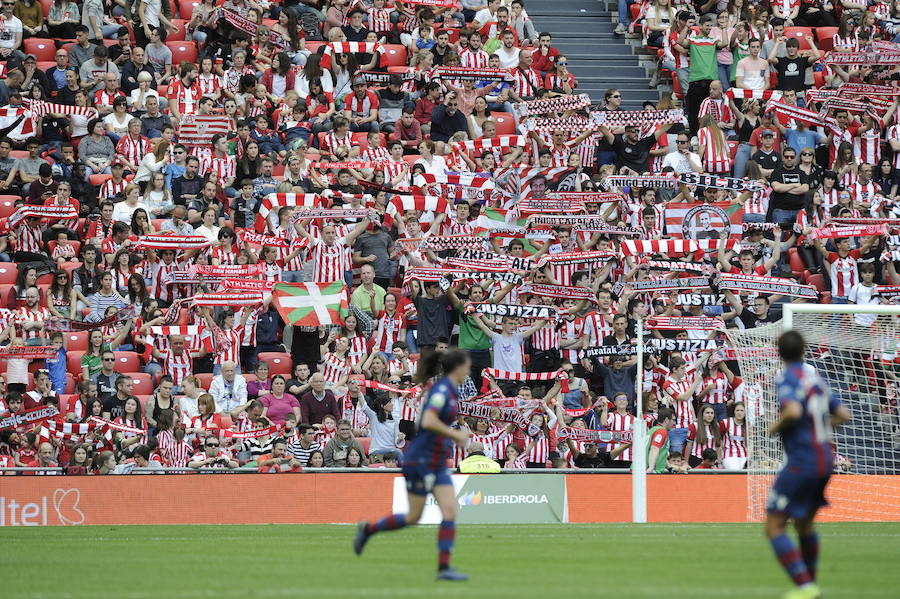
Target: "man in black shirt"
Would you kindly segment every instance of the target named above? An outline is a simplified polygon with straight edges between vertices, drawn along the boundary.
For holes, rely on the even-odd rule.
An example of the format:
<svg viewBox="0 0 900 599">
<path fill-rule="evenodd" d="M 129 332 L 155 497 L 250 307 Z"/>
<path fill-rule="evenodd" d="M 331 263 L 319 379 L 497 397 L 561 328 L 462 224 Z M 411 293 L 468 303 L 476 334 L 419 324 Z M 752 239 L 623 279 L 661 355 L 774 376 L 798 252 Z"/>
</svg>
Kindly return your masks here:
<svg viewBox="0 0 900 599">
<path fill-rule="evenodd" d="M 177 178 L 172 181 L 172 197 L 175 204 L 187 207 L 194 200 L 200 195 L 204 181 L 201 177 L 197 176 L 199 165 L 199 159 L 195 156 L 189 156 L 186 160 L 185 167 L 185 171 L 182 176 Z"/>
<path fill-rule="evenodd" d="M 779 164 L 779 157 L 774 148 L 774 130 L 770 129 L 764 129 L 760 135 L 761 146 L 759 150 L 752 155 L 752 159 L 760 166 L 763 176 L 769 177 Z"/>
<path fill-rule="evenodd" d="M 650 151 L 662 135 L 666 133 L 672 124 L 667 124 L 660 127 L 652 134 L 643 138 L 639 138 L 639 128 L 635 125 L 625 125 L 623 134 L 615 135 L 602 123 L 599 127 L 605 139 L 612 148 L 616 155 L 616 164 L 620 172 L 626 172 L 626 168 L 637 174 L 643 174 L 649 170 Z"/>
<path fill-rule="evenodd" d="M 734 294 L 731 290 L 724 290 L 725 299 L 729 302 L 734 309 L 734 313 L 723 315 L 723 318 L 738 318 L 744 329 L 755 328 L 776 322 L 780 320 L 780 315 L 774 314 L 770 307 L 772 298 L 759 295 L 753 299 L 749 307 L 744 307 L 739 296 Z"/>
<path fill-rule="evenodd" d="M 117 391 L 116 382 L 121 375 L 115 371 L 115 354 L 108 350 L 102 353 L 101 358 L 101 369 L 92 379 L 97 386 L 97 390 L 98 398 L 105 403 L 115 397 Z"/>
<path fill-rule="evenodd" d="M 797 167 L 797 152 L 791 147 L 787 147 L 782 152 L 782 162 L 773 172 L 769 180 L 773 191 L 769 206 L 769 213 L 767 221 L 782 224 L 782 228 L 794 225 L 798 213 L 803 206 L 809 187 L 807 175 Z"/>
<path fill-rule="evenodd" d="M 583 445 L 584 452 L 578 451 L 578 444 L 571 440 L 567 440 L 570 450 L 575 455 L 574 462 L 576 468 L 600 468 L 621 467 L 626 468 L 630 466 L 630 462 L 619 461 L 614 463 L 615 458 L 619 456 L 632 445 L 629 443 L 620 445 L 611 452 L 600 452 L 597 444 L 592 442 L 585 442 Z"/>
<path fill-rule="evenodd" d="M 773 46 L 768 58 L 768 62 L 773 65 L 778 74 L 778 88 L 782 90 L 793 90 L 799 92 L 803 91 L 808 87 L 805 83 L 807 69 L 820 58 L 820 54 L 812 37 L 806 35 L 805 39 L 810 46 L 809 56 L 801 55 L 799 51 L 799 41 L 795 38 L 780 38 Z M 781 44 L 785 44 L 786 56 L 779 58 L 777 54 Z"/>
</svg>

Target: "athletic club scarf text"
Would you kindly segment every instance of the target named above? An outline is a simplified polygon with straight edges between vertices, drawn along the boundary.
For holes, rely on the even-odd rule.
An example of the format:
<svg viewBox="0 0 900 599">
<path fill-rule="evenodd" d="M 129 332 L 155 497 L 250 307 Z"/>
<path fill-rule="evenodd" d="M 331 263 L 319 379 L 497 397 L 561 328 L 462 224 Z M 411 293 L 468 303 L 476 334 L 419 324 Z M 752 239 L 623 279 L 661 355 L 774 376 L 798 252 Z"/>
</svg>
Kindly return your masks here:
<svg viewBox="0 0 900 599">
<path fill-rule="evenodd" d="M 261 276 L 265 271 L 265 266 L 261 263 L 250 265 L 196 265 L 189 268 L 190 273 L 206 277 L 219 278 L 252 277 Z"/>
<path fill-rule="evenodd" d="M 558 427 L 556 434 L 557 441 L 569 440 L 576 441 L 598 443 L 632 443 L 632 431 L 604 431 L 581 428 L 577 428 L 565 426 Z"/>
<path fill-rule="evenodd" d="M 507 408 L 497 407 L 468 401 L 458 402 L 458 411 L 461 415 L 475 418 L 515 424 L 521 430 L 529 430 L 530 436 L 536 435 L 539 431 L 538 427 L 530 423 L 526 416 L 514 408 Z M 528 429 L 533 426 L 534 428 L 533 432 Z"/>
<path fill-rule="evenodd" d="M 274 281 L 258 281 L 252 280 L 226 279 L 221 282 L 222 288 L 226 290 L 240 290 L 263 291 L 271 291 L 274 285 Z"/>
<path fill-rule="evenodd" d="M 366 208 L 352 209 L 354 208 L 300 208 L 295 211 L 293 215 L 293 220 L 297 221 L 302 220 L 312 220 L 333 219 L 337 220 L 346 219 L 363 219 L 372 217 L 372 211 Z"/>
<path fill-rule="evenodd" d="M 0 420 L 0 430 L 8 428 L 15 428 L 26 425 L 32 425 L 54 418 L 59 415 L 59 411 L 56 406 L 50 405 L 46 405 L 15 413 L 7 416 Z"/>
</svg>

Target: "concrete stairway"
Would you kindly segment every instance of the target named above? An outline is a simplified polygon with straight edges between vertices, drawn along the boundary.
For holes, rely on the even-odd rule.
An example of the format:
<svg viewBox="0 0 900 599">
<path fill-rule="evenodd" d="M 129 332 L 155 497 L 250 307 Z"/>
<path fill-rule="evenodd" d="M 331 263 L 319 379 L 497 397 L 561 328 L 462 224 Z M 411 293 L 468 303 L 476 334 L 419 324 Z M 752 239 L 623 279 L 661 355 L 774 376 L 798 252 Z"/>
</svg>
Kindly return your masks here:
<svg viewBox="0 0 900 599">
<path fill-rule="evenodd" d="M 642 101 L 658 101 L 659 91 L 648 87 L 649 81 L 648 68 L 656 62 L 655 58 L 641 53 L 640 38 L 624 38 L 613 33 L 616 22 L 616 2 L 609 3 L 605 0 L 555 0 L 538 4 L 526 4 L 526 10 L 533 21 L 538 31 L 549 31 L 553 36 L 554 46 L 569 58 L 569 71 L 575 75 L 579 83 L 578 92 L 587 93 L 595 103 L 601 100 L 605 91 L 610 88 L 617 88 L 622 91 L 624 108 L 628 110 L 640 109 Z"/>
</svg>

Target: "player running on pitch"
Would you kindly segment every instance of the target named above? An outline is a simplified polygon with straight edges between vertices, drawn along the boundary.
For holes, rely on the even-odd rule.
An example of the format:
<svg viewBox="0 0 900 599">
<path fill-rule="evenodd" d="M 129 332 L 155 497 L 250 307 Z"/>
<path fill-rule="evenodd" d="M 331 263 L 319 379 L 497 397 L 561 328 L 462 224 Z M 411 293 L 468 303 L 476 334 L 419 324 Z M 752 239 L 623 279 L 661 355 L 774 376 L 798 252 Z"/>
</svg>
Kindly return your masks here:
<svg viewBox="0 0 900 599">
<path fill-rule="evenodd" d="M 824 493 L 833 469 L 832 428 L 850 421 L 850 413 L 837 398 L 832 397 L 828 386 L 812 366 L 804 362 L 805 342 L 801 334 L 795 331 L 787 331 L 778 339 L 778 349 L 785 366 L 775 379 L 780 408 L 780 416 L 769 428 L 770 435 L 781 434 L 787 459 L 785 466 L 779 473 L 768 498 L 766 532 L 777 558 L 798 588 L 785 595 L 785 599 L 816 599 L 822 595 L 815 582 L 819 543 L 818 536 L 814 528 L 814 520 L 817 510 L 827 504 Z M 799 551 L 786 532 L 788 518 L 792 520 L 799 537 Z"/>
<path fill-rule="evenodd" d="M 433 384 L 427 393 L 418 424 L 418 431 L 406 450 L 402 470 L 407 483 L 409 510 L 407 514 L 392 514 L 373 523 L 361 522 L 354 543 L 355 553 L 361 554 L 366 543 L 377 532 L 393 530 L 416 524 L 421 516 L 427 495 L 431 492 L 440 508 L 443 517 L 438 532 L 439 567 L 437 578 L 441 580 L 468 580 L 467 576 L 450 568 L 449 563 L 455 537 L 455 524 L 457 501 L 451 478 L 446 467 L 447 460 L 452 454 L 451 440 L 464 448 L 469 438 L 468 431 L 453 429 L 449 426 L 457 416 L 457 387 L 469 377 L 470 361 L 467 354 L 460 350 L 450 350 L 443 353 L 436 353 L 419 364 L 417 371 L 417 381 L 424 384 L 441 371 L 444 376 Z"/>
</svg>

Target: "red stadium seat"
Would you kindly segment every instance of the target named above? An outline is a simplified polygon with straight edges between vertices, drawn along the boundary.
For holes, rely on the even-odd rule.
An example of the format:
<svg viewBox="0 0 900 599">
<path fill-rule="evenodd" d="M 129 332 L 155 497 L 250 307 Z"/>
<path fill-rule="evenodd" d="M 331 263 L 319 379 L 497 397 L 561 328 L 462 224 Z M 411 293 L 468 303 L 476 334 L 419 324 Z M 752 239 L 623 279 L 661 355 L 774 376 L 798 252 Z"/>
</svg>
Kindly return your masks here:
<svg viewBox="0 0 900 599">
<path fill-rule="evenodd" d="M 56 46 L 52 39 L 38 38 L 32 37 L 23 40 L 23 50 L 25 54 L 34 54 L 37 61 L 54 61 L 56 50 Z"/>
<path fill-rule="evenodd" d="M 60 396 L 60 402 L 59 409 L 62 414 L 66 414 L 73 411 L 75 403 L 78 399 L 78 394 L 64 394 Z"/>
<path fill-rule="evenodd" d="M 0 284 L 13 284 L 16 282 L 19 272 L 14 263 L 2 263 L 0 266 Z"/>
<path fill-rule="evenodd" d="M 0 197 L 0 218 L 7 218 L 16 212 L 17 208 L 15 205 L 15 201 L 21 199 L 19 196 L 11 196 L 5 195 Z"/>
<path fill-rule="evenodd" d="M 211 382 L 214 377 L 213 377 L 212 373 L 196 373 L 195 375 L 200 381 L 201 386 L 203 389 L 208 391 L 210 388 Z"/>
<path fill-rule="evenodd" d="M 351 134 L 351 138 L 354 144 L 360 146 L 360 151 L 365 151 L 368 147 L 368 143 L 367 138 L 368 132 L 356 132 Z"/>
<path fill-rule="evenodd" d="M 116 357 L 116 363 L 115 370 L 121 373 L 132 372 L 141 372 L 141 364 L 137 353 L 130 351 L 119 351 L 114 352 Z"/>
<path fill-rule="evenodd" d="M 74 280 L 73 272 L 82 266 L 82 262 L 66 262 L 61 265 L 62 270 L 68 271 Z"/>
<path fill-rule="evenodd" d="M 132 378 L 133 386 L 133 394 L 138 395 L 152 395 L 154 391 L 154 387 L 152 378 L 150 374 L 139 372 L 129 372 L 125 375 Z"/>
<path fill-rule="evenodd" d="M 820 292 L 825 292 L 827 288 L 826 288 L 824 276 L 821 273 L 808 275 L 807 284 L 813 285 Z"/>
<path fill-rule="evenodd" d="M 81 378 L 82 370 L 81 362 L 82 358 L 86 352 L 85 350 L 70 351 L 67 352 L 67 371 L 78 378 Z"/>
<path fill-rule="evenodd" d="M 365 455 L 368 455 L 371 443 L 371 437 L 356 437 L 356 439 L 359 443 L 362 448 Z"/>
<path fill-rule="evenodd" d="M 193 8 L 202 3 L 198 0 L 179 0 L 178 5 L 178 13 L 181 19 L 190 20 L 192 14 Z"/>
<path fill-rule="evenodd" d="M 810 44 L 806 41 L 806 37 L 813 37 L 813 29 L 809 27 L 786 27 L 784 30 L 784 36 L 787 38 L 796 38 L 800 44 L 800 50 L 806 50 L 810 49 Z"/>
<path fill-rule="evenodd" d="M 413 154 L 409 155 L 405 155 L 403 156 L 403 160 L 409 164 L 411 166 L 419 159 L 421 158 L 421 155 L 416 154 Z"/>
<path fill-rule="evenodd" d="M 55 66 L 55 61 L 37 61 L 37 68 L 43 72 L 47 72 L 45 71 Z"/>
<path fill-rule="evenodd" d="M 183 19 L 172 19 L 172 24 L 178 29 L 169 33 L 166 39 L 168 41 L 186 41 L 186 26 L 189 20 Z"/>
<path fill-rule="evenodd" d="M 23 159 L 28 157 L 28 152 L 25 150 L 11 150 L 9 155 L 13 158 L 19 159 Z"/>
<path fill-rule="evenodd" d="M 511 113 L 501 112 L 492 112 L 491 116 L 497 125 L 497 135 L 512 135 L 516 133 L 515 121 Z"/>
<path fill-rule="evenodd" d="M 269 371 L 271 375 L 277 374 L 290 375 L 292 367 L 292 360 L 290 354 L 281 352 L 263 352 L 258 355 L 259 362 L 266 362 L 269 366 Z"/>
<path fill-rule="evenodd" d="M 806 267 L 797 249 L 793 247 L 788 250 L 789 263 L 792 273 L 798 276 L 802 277 L 804 270 L 805 272 Z"/>
<path fill-rule="evenodd" d="M 67 354 L 75 351 L 86 352 L 88 341 L 89 331 L 82 331 L 80 332 L 72 332 L 66 333 L 67 339 Z"/>
<path fill-rule="evenodd" d="M 172 61 L 173 65 L 178 65 L 182 62 L 196 63 L 198 54 L 196 43 L 192 41 L 167 41 L 166 46 L 172 51 Z"/>
<path fill-rule="evenodd" d="M 405 46 L 399 45 L 388 44 L 383 46 L 382 63 L 385 66 L 403 66 L 407 65 L 407 52 Z"/>
<path fill-rule="evenodd" d="M 629 11 L 632 23 L 638 18 L 641 8 L 641 4 L 637 3 L 629 5 Z"/>
<path fill-rule="evenodd" d="M 40 3 L 42 7 L 44 16 L 46 18 L 52 6 L 53 2 L 53 0 L 41 0 Z"/>
<path fill-rule="evenodd" d="M 837 27 L 818 27 L 815 29 L 815 33 L 818 49 L 824 52 L 833 50 L 833 36 L 837 33 L 838 29 Z"/>
<path fill-rule="evenodd" d="M 66 384 L 64 390 L 66 394 L 71 394 L 76 392 L 77 384 L 77 380 L 72 374 L 67 372 L 66 375 Z"/>
</svg>

